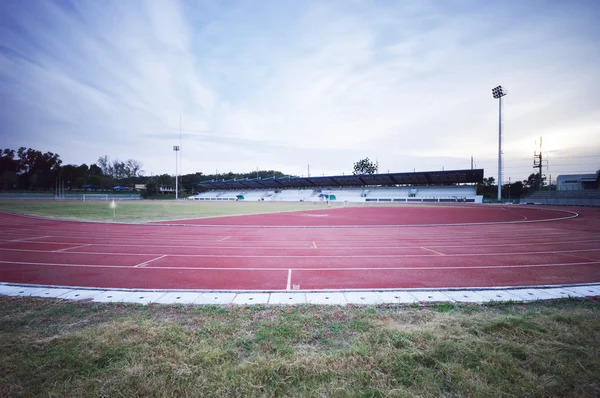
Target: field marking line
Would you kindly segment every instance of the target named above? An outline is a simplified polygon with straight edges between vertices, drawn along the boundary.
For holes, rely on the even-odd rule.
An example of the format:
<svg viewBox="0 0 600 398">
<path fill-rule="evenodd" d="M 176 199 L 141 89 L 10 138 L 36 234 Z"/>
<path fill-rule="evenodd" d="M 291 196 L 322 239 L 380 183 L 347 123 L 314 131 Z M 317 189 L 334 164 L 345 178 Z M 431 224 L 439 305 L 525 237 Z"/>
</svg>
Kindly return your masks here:
<svg viewBox="0 0 600 398">
<path fill-rule="evenodd" d="M 55 253 L 63 252 L 68 250 L 81 248 L 90 246 L 93 244 L 85 244 L 83 245 L 82 245 L 71 247 L 61 249 L 52 251 L 50 252 Z"/>
<path fill-rule="evenodd" d="M 445 256 L 446 255 L 438 251 L 424 247 L 419 247 L 422 249 L 432 252 L 441 256 Z"/>
<path fill-rule="evenodd" d="M 134 266 L 134 268 L 144 267 L 145 266 L 150 263 L 161 259 L 167 256 L 168 255 L 163 255 L 158 257 L 141 263 Z"/>
<path fill-rule="evenodd" d="M 291 290 L 291 283 L 292 273 L 292 269 L 289 269 L 288 272 L 286 288 L 287 291 Z"/>
<path fill-rule="evenodd" d="M 232 237 L 230 236 L 228 236 L 222 239 L 216 240 L 219 242 L 225 241 L 226 240 Z"/>
<path fill-rule="evenodd" d="M 346 267 L 326 268 L 294 268 L 298 271 L 316 271 L 320 272 L 329 271 L 333 271 L 337 272 L 344 271 L 431 271 L 458 270 L 497 269 L 510 269 L 552 267 L 559 267 L 586 266 L 600 264 L 600 261 L 592 262 L 570 263 L 537 264 L 523 265 L 501 265 L 479 266 L 458 266 L 436 267 L 358 267 L 350 268 Z M 188 267 L 190 266 L 178 267 L 158 266 L 158 267 L 145 268 L 149 270 L 174 270 L 219 271 L 285 271 L 285 268 L 245 267 L 232 267 L 228 268 L 218 267 Z M 131 269 L 133 266 L 113 265 L 66 264 L 62 263 L 47 263 L 25 262 L 0 260 L 0 264 L 29 265 L 92 268 L 114 268 Z"/>
<path fill-rule="evenodd" d="M 313 241 L 312 243 L 314 248 L 317 248 L 317 246 L 315 242 Z"/>
</svg>

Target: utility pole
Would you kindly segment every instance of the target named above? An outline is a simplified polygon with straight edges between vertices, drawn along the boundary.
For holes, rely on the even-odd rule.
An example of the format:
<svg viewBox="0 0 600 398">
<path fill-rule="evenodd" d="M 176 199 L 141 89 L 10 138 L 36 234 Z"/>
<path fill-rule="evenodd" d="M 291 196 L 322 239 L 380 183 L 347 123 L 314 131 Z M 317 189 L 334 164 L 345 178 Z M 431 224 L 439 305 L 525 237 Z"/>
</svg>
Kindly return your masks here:
<svg viewBox="0 0 600 398">
<path fill-rule="evenodd" d="M 473 164 L 473 156 L 471 156 L 471 169 L 472 171 L 474 167 L 473 166 L 474 162 Z"/>
<path fill-rule="evenodd" d="M 534 160 L 533 167 L 534 169 L 538 168 L 539 185 L 538 189 L 541 190 L 543 185 L 542 176 L 542 165 L 543 161 L 542 148 L 542 137 L 540 137 L 539 152 L 538 154 L 534 149 Z"/>
<path fill-rule="evenodd" d="M 308 164 L 307 177 L 310 178 L 310 164 Z"/>
</svg>

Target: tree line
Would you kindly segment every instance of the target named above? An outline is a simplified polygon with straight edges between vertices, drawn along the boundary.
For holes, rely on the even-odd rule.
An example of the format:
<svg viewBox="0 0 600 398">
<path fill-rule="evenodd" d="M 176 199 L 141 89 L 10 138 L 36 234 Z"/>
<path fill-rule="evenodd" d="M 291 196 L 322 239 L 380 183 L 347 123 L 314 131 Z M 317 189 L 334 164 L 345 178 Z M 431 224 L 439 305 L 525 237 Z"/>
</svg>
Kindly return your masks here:
<svg viewBox="0 0 600 398">
<path fill-rule="evenodd" d="M 144 184 L 147 188 L 144 196 L 152 196 L 158 194 L 160 186 L 175 187 L 174 177 L 168 174 L 163 174 L 156 176 L 145 176 L 142 163 L 133 159 L 122 161 L 117 159 L 111 160 L 107 155 L 101 156 L 91 165 L 84 164 L 78 165 L 70 164 L 64 165 L 58 154 L 22 147 L 17 150 L 9 149 L 0 149 L 0 190 L 48 191 L 55 189 L 58 183 L 66 190 L 83 190 L 90 189 L 109 190 L 118 185 L 132 188 L 134 184 Z M 260 170 L 243 173 L 204 174 L 200 172 L 179 176 L 180 190 L 191 193 L 201 190 L 194 184 L 200 181 L 265 178 L 281 178 L 289 175 L 273 170 Z M 544 185 L 545 177 L 538 174 L 531 174 L 527 179 L 503 185 L 503 197 L 522 197 Z M 483 182 L 477 185 L 477 194 L 489 198 L 495 198 L 497 194 L 497 186 L 494 177 L 484 178 Z M 378 166 L 367 158 L 354 163 L 354 174 L 374 174 Z M 556 186 L 546 186 L 548 190 Z"/>
<path fill-rule="evenodd" d="M 117 159 L 111 161 L 108 156 L 103 156 L 98 159 L 97 163 L 76 165 L 70 164 L 64 165 L 59 155 L 51 152 L 42 153 L 41 151 L 21 146 L 18 150 L 8 149 L 0 150 L 0 190 L 46 191 L 56 189 L 58 184 L 66 190 L 80 190 L 92 187 L 96 189 L 111 189 L 116 185 L 130 185 L 143 182 L 142 162 L 132 159 L 123 162 Z"/>
<path fill-rule="evenodd" d="M 153 196 L 159 192 L 159 187 L 175 187 L 175 182 L 174 176 L 163 174 L 155 176 L 144 176 L 143 163 L 134 159 L 123 161 L 116 159 L 112 160 L 106 155 L 99 157 L 96 162 L 90 165 L 84 164 L 79 165 L 71 164 L 64 165 L 58 154 L 22 147 L 17 150 L 9 149 L 0 149 L 0 190 L 45 191 L 52 191 L 59 185 L 68 191 L 79 190 L 112 190 L 115 186 L 132 187 L 136 184 L 144 184 L 147 188 L 144 196 Z M 271 170 L 260 170 L 244 173 L 204 174 L 200 172 L 179 176 L 179 182 L 180 190 L 191 193 L 197 190 L 194 184 L 200 181 L 283 177 L 287 175 L 279 171 Z"/>
</svg>

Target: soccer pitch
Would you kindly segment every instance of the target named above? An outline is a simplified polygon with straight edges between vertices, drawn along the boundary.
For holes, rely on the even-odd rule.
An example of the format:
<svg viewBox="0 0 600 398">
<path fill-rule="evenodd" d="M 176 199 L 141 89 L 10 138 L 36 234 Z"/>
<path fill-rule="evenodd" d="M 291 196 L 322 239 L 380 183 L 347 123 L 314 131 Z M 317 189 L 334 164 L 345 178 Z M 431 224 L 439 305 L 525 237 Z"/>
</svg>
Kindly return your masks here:
<svg viewBox="0 0 600 398">
<path fill-rule="evenodd" d="M 241 215 L 306 210 L 327 209 L 327 203 L 295 202 L 249 202 L 176 201 L 143 200 L 141 201 L 130 201 L 116 202 L 115 221 L 127 223 L 140 223 L 154 221 L 159 221 L 214 217 L 230 215 Z M 0 212 L 75 220 L 98 221 L 108 222 L 113 221 L 113 210 L 110 205 L 111 201 L 9 201 L 0 201 Z M 344 206 L 344 203 L 336 203 L 331 205 L 337 207 Z"/>
</svg>

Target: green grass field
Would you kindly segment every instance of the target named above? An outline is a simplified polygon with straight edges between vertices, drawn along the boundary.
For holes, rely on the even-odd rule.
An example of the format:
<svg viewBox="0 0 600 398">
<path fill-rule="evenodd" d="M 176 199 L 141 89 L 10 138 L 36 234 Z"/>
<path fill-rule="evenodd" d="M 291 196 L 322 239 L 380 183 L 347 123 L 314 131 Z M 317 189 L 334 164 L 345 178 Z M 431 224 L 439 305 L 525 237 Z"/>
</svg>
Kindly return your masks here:
<svg viewBox="0 0 600 398">
<path fill-rule="evenodd" d="M 352 307 L 307 306 L 144 306 L 64 301 L 45 299 L 0 297 L 0 396 L 89 397 L 109 396 L 270 397 L 533 397 L 597 397 L 600 393 L 600 306 L 597 300 L 564 300 L 548 303 L 457 306 L 453 304 L 432 305 L 428 307 L 407 306 Z"/>
<path fill-rule="evenodd" d="M 323 209 L 327 208 L 327 204 L 323 203 L 295 202 L 214 202 L 188 201 L 164 201 L 147 200 L 143 201 L 123 201 L 117 203 L 116 214 L 116 222 L 137 223 L 152 221 L 174 220 L 234 215 L 255 214 L 290 211 Z M 110 207 L 110 202 L 102 201 L 12 201 L 0 201 L 0 211 L 10 213 L 69 219 L 96 221 L 113 221 L 113 211 Z M 343 206 L 343 203 L 332 205 L 338 207 Z"/>
<path fill-rule="evenodd" d="M 204 201 L 137 200 L 117 202 L 116 215 L 116 221 L 124 223 L 140 223 L 154 221 L 164 221 L 235 215 L 256 214 L 293 211 L 326 209 L 330 207 L 325 203 L 297 202 L 266 202 Z M 110 202 L 102 201 L 70 201 L 0 200 L 0 212 L 74 220 L 113 222 L 113 211 L 110 207 Z M 362 206 L 438 208 L 448 206 L 437 204 L 375 204 L 355 203 L 331 202 L 331 208 L 339 208 L 347 206 Z M 459 206 L 458 208 L 470 208 L 467 206 Z"/>
</svg>

